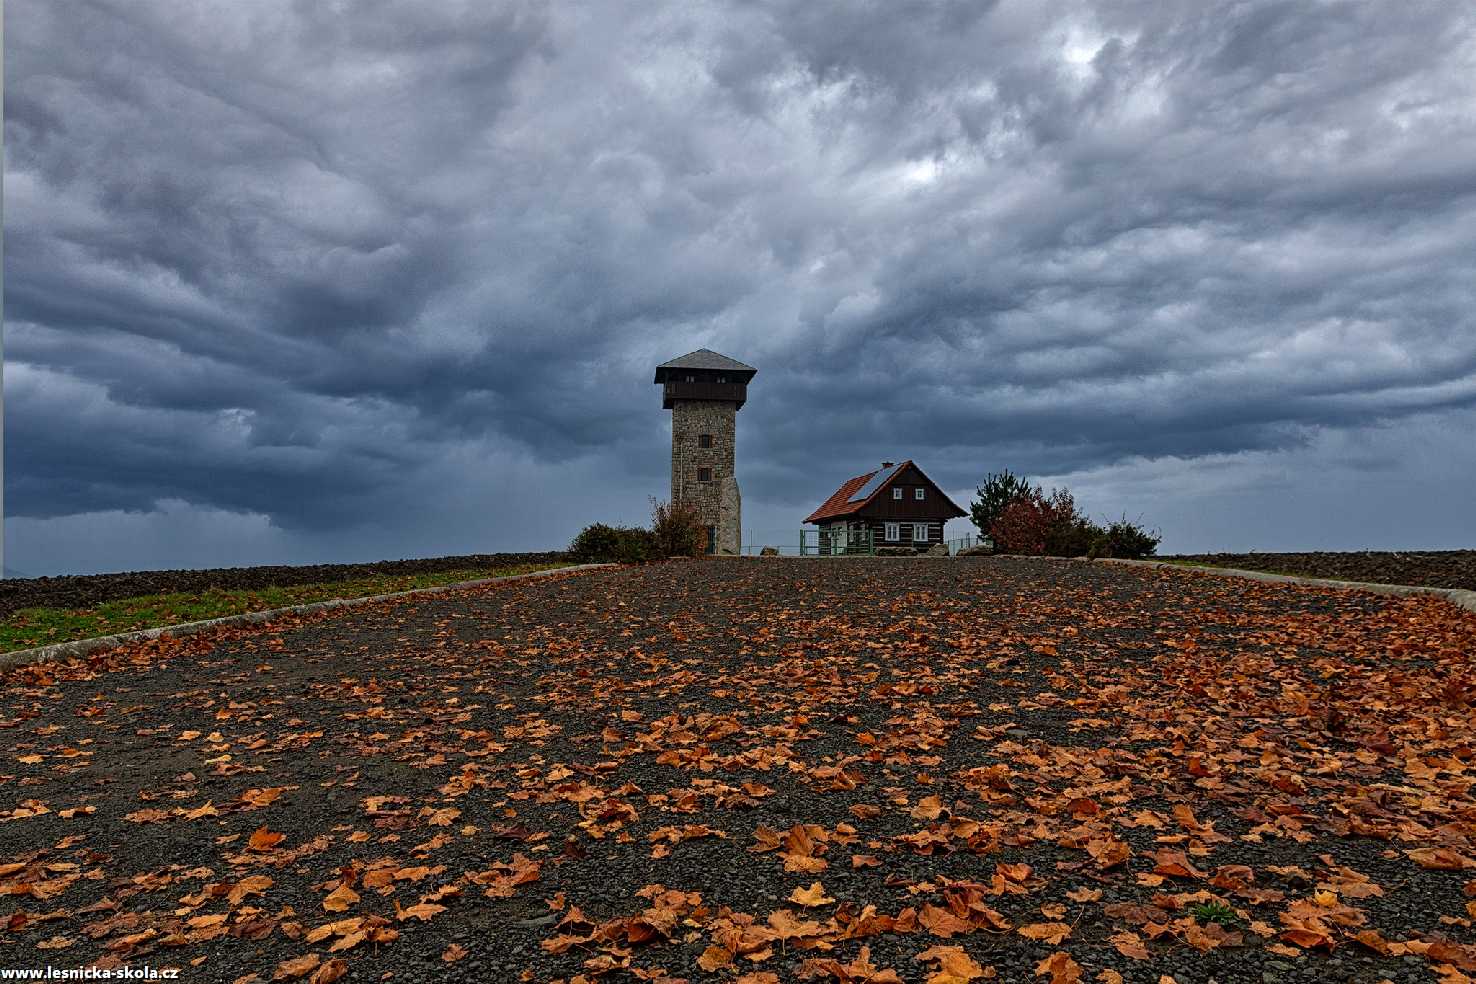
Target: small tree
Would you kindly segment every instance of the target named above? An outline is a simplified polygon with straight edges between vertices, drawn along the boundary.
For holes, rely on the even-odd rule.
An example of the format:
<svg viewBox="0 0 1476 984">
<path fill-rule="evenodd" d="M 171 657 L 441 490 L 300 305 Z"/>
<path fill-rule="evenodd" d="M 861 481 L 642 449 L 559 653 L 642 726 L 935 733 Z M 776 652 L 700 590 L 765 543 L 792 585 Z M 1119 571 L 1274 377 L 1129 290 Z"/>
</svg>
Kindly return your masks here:
<svg viewBox="0 0 1476 984">
<path fill-rule="evenodd" d="M 1028 482 L 1014 475 L 1007 469 L 999 474 L 990 473 L 983 484 L 976 489 L 978 498 L 970 505 L 971 520 L 983 535 L 991 535 L 992 527 L 1012 502 L 1030 497 L 1032 493 L 1038 495 L 1040 490 L 1031 486 Z"/>
<path fill-rule="evenodd" d="M 652 497 L 652 523 L 651 532 L 655 553 L 658 558 L 681 556 L 686 557 L 700 556 L 706 546 L 707 531 L 694 504 L 682 502 L 661 502 Z"/>
</svg>

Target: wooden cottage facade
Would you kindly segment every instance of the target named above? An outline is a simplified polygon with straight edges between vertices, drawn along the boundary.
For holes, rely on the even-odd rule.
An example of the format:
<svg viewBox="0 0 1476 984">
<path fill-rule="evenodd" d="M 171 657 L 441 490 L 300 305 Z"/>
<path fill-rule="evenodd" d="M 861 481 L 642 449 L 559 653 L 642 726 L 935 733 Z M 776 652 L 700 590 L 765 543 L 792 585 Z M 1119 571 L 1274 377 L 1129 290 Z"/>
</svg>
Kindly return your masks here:
<svg viewBox="0 0 1476 984">
<path fill-rule="evenodd" d="M 968 515 L 910 460 L 899 463 L 883 462 L 881 468 L 849 479 L 803 522 L 819 526 L 821 553 L 846 552 L 852 544 L 864 542 L 879 547 L 908 547 L 923 550 L 944 541 L 944 525 L 948 520 Z"/>
</svg>

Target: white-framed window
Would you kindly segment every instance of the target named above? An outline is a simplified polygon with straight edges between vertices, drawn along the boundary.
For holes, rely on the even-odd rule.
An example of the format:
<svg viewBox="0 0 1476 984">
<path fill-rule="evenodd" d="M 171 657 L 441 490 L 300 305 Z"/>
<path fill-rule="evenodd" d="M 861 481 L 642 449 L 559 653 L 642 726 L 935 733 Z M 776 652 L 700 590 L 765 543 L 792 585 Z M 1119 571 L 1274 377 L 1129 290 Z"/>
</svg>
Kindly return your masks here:
<svg viewBox="0 0 1476 984">
<path fill-rule="evenodd" d="M 925 487 L 917 487 L 914 491 L 914 499 L 920 501 L 925 499 Z"/>
<path fill-rule="evenodd" d="M 884 534 L 885 540 L 894 542 L 900 540 L 900 523 L 896 522 L 887 522 L 885 525 L 885 530 Z"/>
<path fill-rule="evenodd" d="M 892 498 L 895 500 L 899 500 L 903 499 L 903 489 L 900 487 L 894 487 L 892 490 Z"/>
<path fill-rule="evenodd" d="M 929 524 L 925 523 L 913 523 L 913 541 L 927 541 L 929 538 Z"/>
</svg>

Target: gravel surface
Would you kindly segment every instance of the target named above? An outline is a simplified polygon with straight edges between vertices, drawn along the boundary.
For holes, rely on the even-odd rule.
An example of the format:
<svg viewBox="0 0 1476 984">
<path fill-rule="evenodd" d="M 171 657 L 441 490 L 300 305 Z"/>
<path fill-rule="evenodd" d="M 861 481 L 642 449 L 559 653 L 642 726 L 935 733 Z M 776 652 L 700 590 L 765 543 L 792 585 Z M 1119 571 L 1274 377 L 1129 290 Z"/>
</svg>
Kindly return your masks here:
<svg viewBox="0 0 1476 984">
<path fill-rule="evenodd" d="M 1225 567 L 1353 581 L 1426 586 L 1476 590 L 1476 550 L 1412 551 L 1315 552 L 1293 553 L 1223 553 L 1170 555 L 1158 559 L 1191 561 Z"/>
<path fill-rule="evenodd" d="M 29 578 L 7 578 L 0 581 L 0 618 L 27 607 L 79 609 L 119 599 L 166 593 L 196 593 L 212 590 L 255 589 L 342 581 L 378 575 L 408 575 L 508 567 L 523 564 L 559 563 L 569 559 L 564 552 L 484 554 L 388 561 L 371 563 L 292 566 L 267 566 L 193 570 L 138 571 L 106 574 Z"/>
<path fill-rule="evenodd" d="M 623 981 L 920 981 L 994 974 L 1007 981 L 1457 981 L 1476 970 L 1473 936 L 1476 617 L 1430 597 L 1394 598 L 1228 579 L 1181 570 L 1010 558 L 961 560 L 708 560 L 560 575 L 128 647 L 83 663 L 26 667 L 3 678 L 0 819 L 0 967 L 181 966 L 181 980 Z"/>
</svg>

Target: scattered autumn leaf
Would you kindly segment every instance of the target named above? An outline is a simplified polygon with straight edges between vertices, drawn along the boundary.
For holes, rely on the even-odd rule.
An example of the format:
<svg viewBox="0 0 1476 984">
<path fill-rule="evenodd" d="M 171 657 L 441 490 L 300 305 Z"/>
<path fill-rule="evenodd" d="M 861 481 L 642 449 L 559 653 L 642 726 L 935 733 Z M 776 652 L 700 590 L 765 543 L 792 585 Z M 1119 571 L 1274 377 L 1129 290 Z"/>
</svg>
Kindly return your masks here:
<svg viewBox="0 0 1476 984">
<path fill-rule="evenodd" d="M 837 900 L 826 895 L 820 882 L 816 881 L 807 888 L 795 888 L 789 897 L 790 901 L 806 907 L 817 907 L 833 903 Z"/>
<path fill-rule="evenodd" d="M 322 901 L 322 907 L 326 910 L 332 912 L 340 912 L 345 911 L 356 902 L 360 900 L 359 894 L 345 884 L 340 884 Z"/>
<path fill-rule="evenodd" d="M 285 834 L 278 832 L 269 831 L 267 827 L 263 826 L 252 833 L 247 841 L 249 849 L 260 852 L 270 851 L 285 839 Z"/>
</svg>

